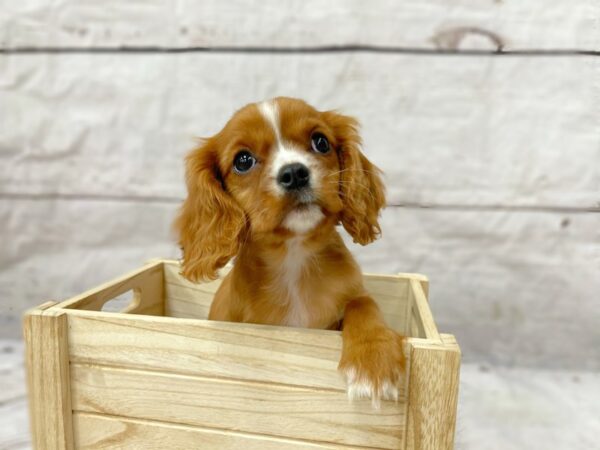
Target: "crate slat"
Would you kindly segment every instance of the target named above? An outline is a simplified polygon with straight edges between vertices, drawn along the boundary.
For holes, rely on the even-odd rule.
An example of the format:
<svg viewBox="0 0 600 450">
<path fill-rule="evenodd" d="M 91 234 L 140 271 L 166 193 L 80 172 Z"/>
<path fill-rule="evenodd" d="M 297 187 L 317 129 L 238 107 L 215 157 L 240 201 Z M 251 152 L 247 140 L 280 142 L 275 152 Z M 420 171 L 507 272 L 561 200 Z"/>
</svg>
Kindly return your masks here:
<svg viewBox="0 0 600 450">
<path fill-rule="evenodd" d="M 245 450 L 311 450 L 326 449 L 331 450 L 352 448 L 359 449 L 364 447 L 352 447 L 314 441 L 303 441 L 253 434 L 151 421 L 79 412 L 74 412 L 73 421 L 75 432 L 75 445 L 81 449 L 113 448 L 117 441 L 122 448 L 142 448 L 146 450 L 163 450 L 167 448 L 189 449 L 194 448 L 209 448 L 223 450 L 237 450 L 241 448 Z"/>
<path fill-rule="evenodd" d="M 134 294 L 134 299 L 125 312 L 133 314 L 139 314 L 162 315 L 164 311 L 163 292 L 163 269 L 161 260 L 152 262 L 140 268 L 85 292 L 61 303 L 61 308 L 75 308 L 81 310 L 101 310 L 104 304 L 118 296 L 132 290 Z"/>
<path fill-rule="evenodd" d="M 89 362 L 127 367 L 163 370 L 178 373 L 262 381 L 345 391 L 345 383 L 336 371 L 341 349 L 341 337 L 339 332 L 206 321 L 142 316 L 133 317 L 123 314 L 69 311 L 69 349 L 71 362 Z"/>
<path fill-rule="evenodd" d="M 73 410 L 192 425 L 210 427 L 282 437 L 313 440 L 317 435 L 321 440 L 344 444 L 392 449 L 401 448 L 406 418 L 402 408 L 397 408 L 393 402 L 383 402 L 380 410 L 374 411 L 369 399 L 350 403 L 343 392 L 309 389 L 269 384 L 227 380 L 80 364 L 71 364 Z"/>
<path fill-rule="evenodd" d="M 229 266 L 219 271 L 220 278 L 216 280 L 204 283 L 193 283 L 187 280 L 180 274 L 181 268 L 179 262 L 166 260 L 164 264 L 165 294 L 165 314 L 172 317 L 207 319 L 210 308 L 213 298 L 221 283 L 221 278 L 225 276 L 231 268 Z"/>
</svg>

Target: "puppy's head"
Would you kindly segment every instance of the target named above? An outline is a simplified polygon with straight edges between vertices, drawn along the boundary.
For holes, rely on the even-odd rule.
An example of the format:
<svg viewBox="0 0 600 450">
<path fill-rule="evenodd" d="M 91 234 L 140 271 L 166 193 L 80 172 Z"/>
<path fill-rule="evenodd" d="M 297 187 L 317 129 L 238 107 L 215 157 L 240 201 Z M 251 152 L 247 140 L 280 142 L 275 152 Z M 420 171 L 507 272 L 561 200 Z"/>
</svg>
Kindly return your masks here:
<svg viewBox="0 0 600 450">
<path fill-rule="evenodd" d="M 281 97 L 272 100 L 248 105 L 237 112 L 217 135 L 207 139 L 187 157 L 186 174 L 188 194 L 175 225 L 184 254 L 183 275 L 192 280 L 215 279 L 217 270 L 237 253 L 242 242 L 251 234 L 280 232 L 298 234 L 308 233 L 329 217 L 337 218 L 356 242 L 364 245 L 374 240 L 380 232 L 378 215 L 385 202 L 383 186 L 377 169 L 360 151 L 361 142 L 356 119 L 331 111 L 319 112 L 301 100 Z"/>
</svg>

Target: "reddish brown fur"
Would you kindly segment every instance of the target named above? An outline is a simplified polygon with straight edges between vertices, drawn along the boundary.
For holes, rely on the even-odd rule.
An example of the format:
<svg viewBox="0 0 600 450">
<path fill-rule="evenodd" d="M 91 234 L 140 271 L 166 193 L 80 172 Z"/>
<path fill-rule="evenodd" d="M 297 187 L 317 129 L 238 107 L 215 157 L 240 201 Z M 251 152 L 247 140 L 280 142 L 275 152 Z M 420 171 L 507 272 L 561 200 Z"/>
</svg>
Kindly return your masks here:
<svg viewBox="0 0 600 450">
<path fill-rule="evenodd" d="M 381 395 L 384 382 L 398 385 L 404 365 L 401 337 L 387 327 L 376 304 L 365 291 L 360 270 L 334 227 L 340 222 L 356 242 L 364 245 L 373 241 L 381 233 L 377 215 L 385 203 L 384 189 L 377 169 L 361 152 L 357 120 L 332 111 L 320 112 L 300 100 L 277 97 L 281 131 L 285 140 L 311 152 L 310 136 L 316 129 L 327 137 L 334 151 L 316 157 L 324 174 L 316 201 L 325 218 L 308 233 L 298 236 L 281 225 L 288 212 L 298 206 L 286 197 L 280 199 L 268 189 L 272 179 L 268 171 L 275 142 L 274 132 L 262 116 L 256 104 L 248 105 L 236 113 L 220 133 L 206 141 L 187 157 L 187 178 L 188 194 L 175 225 L 184 254 L 183 275 L 194 281 L 214 279 L 217 270 L 237 255 L 236 264 L 224 280 L 213 301 L 209 319 L 267 324 L 288 324 L 316 328 L 337 328 L 343 316 L 343 349 L 339 369 L 354 370 L 357 379 L 375 386 L 374 399 Z M 283 269 L 292 241 L 300 244 L 293 249 L 308 256 L 290 292 Z M 241 175 L 232 172 L 233 156 L 242 148 L 250 149 L 261 161 L 251 172 Z"/>
</svg>

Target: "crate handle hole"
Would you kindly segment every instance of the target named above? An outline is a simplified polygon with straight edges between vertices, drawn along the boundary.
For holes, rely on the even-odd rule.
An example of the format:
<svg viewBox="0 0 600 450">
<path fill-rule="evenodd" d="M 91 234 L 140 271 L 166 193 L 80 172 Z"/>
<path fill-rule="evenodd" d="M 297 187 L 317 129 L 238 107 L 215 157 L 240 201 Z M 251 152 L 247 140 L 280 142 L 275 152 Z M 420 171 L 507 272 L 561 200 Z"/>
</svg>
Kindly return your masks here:
<svg viewBox="0 0 600 450">
<path fill-rule="evenodd" d="M 140 290 L 135 288 L 127 291 L 109 300 L 102 305 L 101 311 L 106 312 L 111 312 L 126 313 L 131 311 L 137 307 L 140 303 Z"/>
</svg>

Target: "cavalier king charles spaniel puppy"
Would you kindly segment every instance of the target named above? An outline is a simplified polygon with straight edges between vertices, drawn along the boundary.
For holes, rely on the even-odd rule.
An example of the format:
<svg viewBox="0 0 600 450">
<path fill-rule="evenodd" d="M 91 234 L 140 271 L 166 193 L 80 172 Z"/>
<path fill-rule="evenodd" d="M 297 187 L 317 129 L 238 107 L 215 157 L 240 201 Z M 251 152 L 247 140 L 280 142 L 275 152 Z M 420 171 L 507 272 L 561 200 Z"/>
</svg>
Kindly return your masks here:
<svg viewBox="0 0 600 450">
<path fill-rule="evenodd" d="M 366 245 L 380 236 L 379 212 L 385 203 L 384 187 L 380 178 L 380 171 L 362 153 L 357 120 L 333 111 L 318 111 L 300 99 L 279 97 L 271 100 L 247 105 L 235 113 L 219 133 L 207 139 L 186 158 L 186 177 L 188 193 L 175 224 L 183 251 L 182 274 L 193 282 L 216 279 L 218 270 L 235 257 L 235 263 L 216 293 L 209 316 L 211 320 L 342 330 L 343 346 L 339 368 L 347 380 L 349 398 L 370 397 L 376 407 L 380 399 L 397 399 L 405 363 L 401 336 L 387 326 L 376 303 L 364 288 L 361 271 L 335 228 L 340 223 L 356 243 Z"/>
</svg>

